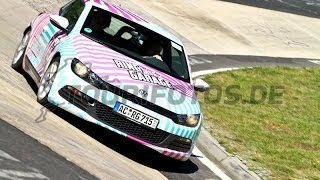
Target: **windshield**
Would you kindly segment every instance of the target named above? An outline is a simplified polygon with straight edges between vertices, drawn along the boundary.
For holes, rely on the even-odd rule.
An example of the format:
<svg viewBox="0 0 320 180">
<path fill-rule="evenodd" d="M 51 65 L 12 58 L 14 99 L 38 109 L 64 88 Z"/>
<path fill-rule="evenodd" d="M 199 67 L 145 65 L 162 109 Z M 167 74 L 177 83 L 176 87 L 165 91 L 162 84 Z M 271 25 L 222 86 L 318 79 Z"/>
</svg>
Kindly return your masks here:
<svg viewBox="0 0 320 180">
<path fill-rule="evenodd" d="M 189 83 L 189 74 L 185 56 L 182 47 L 176 43 L 147 28 L 119 16 L 97 7 L 92 7 L 80 33 L 102 44 L 107 45 L 115 50 L 120 52 L 136 60 L 184 81 Z"/>
</svg>

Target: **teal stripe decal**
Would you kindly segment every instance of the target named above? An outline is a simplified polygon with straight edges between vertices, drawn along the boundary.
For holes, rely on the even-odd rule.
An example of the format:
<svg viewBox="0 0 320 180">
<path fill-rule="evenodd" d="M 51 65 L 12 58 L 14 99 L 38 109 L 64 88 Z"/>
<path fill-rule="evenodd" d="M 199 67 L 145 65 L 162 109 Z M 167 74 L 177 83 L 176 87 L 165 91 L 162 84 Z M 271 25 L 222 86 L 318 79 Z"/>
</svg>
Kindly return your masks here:
<svg viewBox="0 0 320 180">
<path fill-rule="evenodd" d="M 53 35 L 55 32 L 55 30 L 52 24 L 50 24 L 52 23 L 48 24 L 48 26 L 52 33 Z"/>
<path fill-rule="evenodd" d="M 167 122 L 165 127 L 165 131 L 168 131 L 169 125 L 171 123 Z"/>
<path fill-rule="evenodd" d="M 45 34 L 50 41 L 51 37 L 50 35 L 46 30 Z"/>
<path fill-rule="evenodd" d="M 180 128 L 178 128 L 176 134 L 179 134 L 180 130 Z"/>
<path fill-rule="evenodd" d="M 180 135 L 181 136 L 183 136 L 185 129 L 183 129 Z"/>
<path fill-rule="evenodd" d="M 42 32 L 40 36 L 41 38 L 45 44 L 49 44 L 48 43 L 43 34 Z"/>
</svg>

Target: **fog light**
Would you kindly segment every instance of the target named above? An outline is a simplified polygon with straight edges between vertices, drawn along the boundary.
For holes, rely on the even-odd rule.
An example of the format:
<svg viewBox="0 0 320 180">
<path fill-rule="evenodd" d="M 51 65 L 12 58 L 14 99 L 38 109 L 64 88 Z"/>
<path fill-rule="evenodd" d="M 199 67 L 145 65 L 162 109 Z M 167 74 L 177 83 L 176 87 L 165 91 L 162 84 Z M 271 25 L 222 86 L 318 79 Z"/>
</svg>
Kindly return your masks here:
<svg viewBox="0 0 320 180">
<path fill-rule="evenodd" d="M 183 138 L 179 138 L 179 141 L 186 143 L 189 143 L 187 144 L 191 143 L 191 140 L 189 139 Z"/>
<path fill-rule="evenodd" d="M 67 86 L 68 89 L 73 93 L 79 96 L 82 96 L 82 93 L 77 89 L 70 86 Z"/>
</svg>

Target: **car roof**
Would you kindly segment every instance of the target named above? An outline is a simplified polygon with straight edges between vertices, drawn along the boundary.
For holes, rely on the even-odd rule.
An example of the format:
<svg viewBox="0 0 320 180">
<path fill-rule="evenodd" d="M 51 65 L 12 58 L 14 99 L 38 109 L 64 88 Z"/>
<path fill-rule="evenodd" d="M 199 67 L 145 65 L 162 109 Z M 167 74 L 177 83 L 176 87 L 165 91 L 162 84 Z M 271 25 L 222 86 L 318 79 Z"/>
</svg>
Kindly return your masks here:
<svg viewBox="0 0 320 180">
<path fill-rule="evenodd" d="M 114 14 L 118 15 L 136 23 L 161 35 L 182 46 L 182 42 L 175 36 L 157 25 L 148 21 L 141 17 L 129 11 L 115 5 L 111 4 L 108 2 L 104 0 L 85 0 L 86 4 L 88 2 L 90 2 L 95 6 L 99 7 Z"/>
</svg>

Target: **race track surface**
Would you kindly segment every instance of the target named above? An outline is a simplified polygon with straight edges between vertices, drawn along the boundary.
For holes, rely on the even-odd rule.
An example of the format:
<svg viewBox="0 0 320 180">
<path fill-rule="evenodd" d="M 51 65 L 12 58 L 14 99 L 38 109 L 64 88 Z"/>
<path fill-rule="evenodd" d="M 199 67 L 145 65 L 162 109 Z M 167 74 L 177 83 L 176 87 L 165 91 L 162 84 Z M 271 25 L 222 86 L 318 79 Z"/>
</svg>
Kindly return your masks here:
<svg viewBox="0 0 320 180">
<path fill-rule="evenodd" d="M 62 157 L 48 148 L 42 145 L 38 142 L 32 138 L 17 129 L 11 125 L 0 119 L 0 179 L 6 178 L 7 179 L 49 179 L 88 180 L 93 180 L 97 179 L 97 178 L 75 165 L 67 161 Z"/>
<path fill-rule="evenodd" d="M 320 18 L 320 1 L 318 0 L 266 0 L 224 0 L 224 1 L 237 3 L 251 6 L 269 9 L 279 11 L 291 13 L 306 16 Z"/>
<path fill-rule="evenodd" d="M 213 172 L 199 160 L 203 157 L 194 154 L 187 162 L 178 162 L 166 157 L 95 125 L 84 121 L 55 107 L 48 107 L 52 112 L 48 111 L 36 102 L 35 92 L 36 88 L 28 76 L 19 74 L 10 67 L 11 59 L 24 29 L 30 21 L 41 10 L 52 10 L 65 3 L 65 0 L 51 1 L 27 0 L 27 3 L 20 0 L 9 1 L 1 0 L 0 13 L 0 26 L 4 28 L 0 32 L 0 62 L 2 66 L 0 77 L 0 86 L 2 87 L 0 105 L 0 178 L 17 179 L 107 179 L 113 178 L 123 179 L 220 179 L 217 172 Z M 297 58 L 284 58 L 253 55 L 213 54 L 213 51 L 205 50 L 194 43 L 199 39 L 183 36 L 186 32 L 180 35 L 191 52 L 189 56 L 193 71 L 201 71 L 232 67 L 279 66 L 302 67 L 316 66 L 320 64 L 317 59 L 305 57 Z M 147 13 L 143 8 L 134 5 L 127 0 L 124 4 L 152 19 L 152 14 Z M 156 19 L 157 23 L 165 27 L 171 26 Z M 311 41 L 310 49 L 314 48 L 311 44 L 317 41 Z M 314 50 L 309 52 L 314 58 Z M 232 37 L 238 40 L 237 36 Z"/>
</svg>

